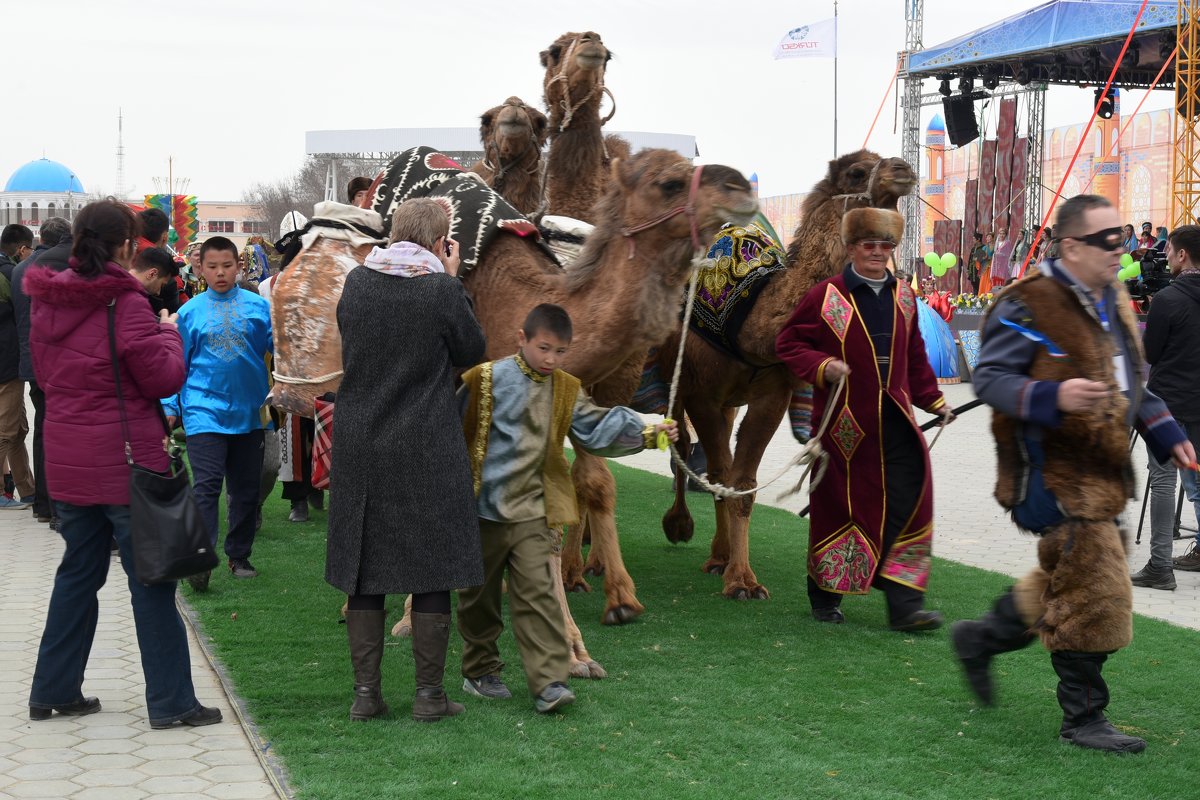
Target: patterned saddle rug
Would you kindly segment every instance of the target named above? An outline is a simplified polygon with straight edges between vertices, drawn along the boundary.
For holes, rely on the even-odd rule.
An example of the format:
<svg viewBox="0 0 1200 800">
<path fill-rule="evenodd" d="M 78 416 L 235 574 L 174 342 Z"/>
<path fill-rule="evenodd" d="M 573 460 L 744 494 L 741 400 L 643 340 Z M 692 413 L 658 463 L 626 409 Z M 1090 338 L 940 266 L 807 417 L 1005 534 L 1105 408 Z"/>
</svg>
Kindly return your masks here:
<svg viewBox="0 0 1200 800">
<path fill-rule="evenodd" d="M 503 231 L 536 241 L 545 252 L 554 257 L 541 241 L 538 229 L 497 193 L 473 174 L 465 172 L 460 165 L 448 156 L 429 147 L 422 146 L 405 151 L 396 156 L 375 181 L 370 190 L 371 208 L 382 216 L 385 232 L 391 230 L 392 217 L 397 207 L 406 200 L 419 197 L 428 197 L 442 201 L 451 215 L 450 236 L 459 243 L 462 269 L 474 268 L 488 244 Z"/>
<path fill-rule="evenodd" d="M 700 271 L 690 325 L 691 330 L 718 348 L 737 357 L 741 355 L 736 343 L 738 335 L 759 294 L 766 286 L 772 275 L 786 269 L 786 255 L 774 238 L 759 223 L 751 222 L 744 226 L 729 225 L 722 229 L 706 254 L 711 264 Z"/>
</svg>

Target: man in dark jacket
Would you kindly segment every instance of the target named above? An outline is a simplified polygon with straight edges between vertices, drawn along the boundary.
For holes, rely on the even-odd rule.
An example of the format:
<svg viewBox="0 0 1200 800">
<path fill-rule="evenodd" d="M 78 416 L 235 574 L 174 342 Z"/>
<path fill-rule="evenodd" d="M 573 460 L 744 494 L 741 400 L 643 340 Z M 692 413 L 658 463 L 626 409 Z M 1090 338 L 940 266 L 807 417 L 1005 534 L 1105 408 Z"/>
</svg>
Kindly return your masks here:
<svg viewBox="0 0 1200 800">
<path fill-rule="evenodd" d="M 137 243 L 137 255 L 151 248 L 161 248 L 165 253 L 170 227 L 170 223 L 166 213 L 157 208 L 148 208 L 138 214 L 142 228 L 142 234 Z M 152 301 L 152 306 L 156 312 L 164 308 L 172 315 L 179 310 L 180 303 L 177 284 L 172 280 L 164 283 Z"/>
<path fill-rule="evenodd" d="M 1165 401 L 1175 419 L 1181 423 L 1194 447 L 1200 448 L 1200 350 L 1196 346 L 1200 332 L 1200 226 L 1184 225 L 1171 232 L 1165 250 L 1174 281 L 1155 295 L 1151 303 L 1143 342 L 1147 360 L 1151 367 L 1148 388 Z M 1130 578 L 1134 586 L 1171 590 L 1177 588 L 1173 570 L 1200 571 L 1200 551 L 1194 542 L 1186 554 L 1172 560 L 1172 542 L 1174 533 L 1176 468 L 1169 460 L 1159 461 L 1151 451 L 1149 462 L 1151 536 L 1149 562 Z M 1184 478 L 1195 479 L 1195 471 Z"/>
<path fill-rule="evenodd" d="M 28 509 L 34 489 L 28 454 L 24 444 L 28 429 L 24 398 L 24 384 L 18 379 L 19 349 L 11 287 L 13 272 L 18 262 L 33 252 L 34 235 L 27 226 L 9 223 L 0 234 L 0 466 L 7 462 L 14 486 L 12 493 L 20 492 L 20 499 L 0 495 L 0 509 Z"/>
<path fill-rule="evenodd" d="M 29 268 L 35 265 L 58 271 L 66 270 L 72 242 L 70 221 L 60 217 L 52 217 L 43 222 L 39 230 L 40 243 L 35 252 L 20 263 L 13 272 L 12 293 L 20 351 L 18 378 L 28 383 L 31 402 L 34 408 L 34 419 L 32 440 L 34 493 L 32 510 L 39 522 L 50 522 L 53 526 L 53 506 L 46 487 L 44 460 L 43 435 L 45 416 L 45 396 L 34 375 L 29 343 L 30 321 L 30 301 L 23 288 L 24 276 Z"/>
</svg>

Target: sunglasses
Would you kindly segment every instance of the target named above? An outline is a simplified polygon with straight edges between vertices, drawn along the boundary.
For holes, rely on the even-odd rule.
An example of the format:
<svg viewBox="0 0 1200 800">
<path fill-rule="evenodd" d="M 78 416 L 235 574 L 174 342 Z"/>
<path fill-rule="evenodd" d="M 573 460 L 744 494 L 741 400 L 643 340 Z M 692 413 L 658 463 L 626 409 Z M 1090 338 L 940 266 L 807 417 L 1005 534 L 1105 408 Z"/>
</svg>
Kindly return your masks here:
<svg viewBox="0 0 1200 800">
<path fill-rule="evenodd" d="M 1065 239 L 1072 239 L 1109 252 L 1114 252 L 1124 247 L 1124 234 L 1121 228 L 1114 227 L 1095 232 L 1081 237 L 1061 237 Z"/>
<path fill-rule="evenodd" d="M 897 245 L 893 242 L 882 240 L 866 240 L 857 243 L 868 252 L 872 252 L 879 250 L 886 254 L 892 252 Z"/>
</svg>

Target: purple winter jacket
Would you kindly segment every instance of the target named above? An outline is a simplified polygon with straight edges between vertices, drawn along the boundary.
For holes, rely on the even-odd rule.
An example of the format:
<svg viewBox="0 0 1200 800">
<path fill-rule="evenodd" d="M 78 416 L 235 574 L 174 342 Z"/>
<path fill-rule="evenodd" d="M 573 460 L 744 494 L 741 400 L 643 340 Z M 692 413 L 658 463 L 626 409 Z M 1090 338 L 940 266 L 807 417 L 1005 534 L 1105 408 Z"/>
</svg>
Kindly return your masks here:
<svg viewBox="0 0 1200 800">
<path fill-rule="evenodd" d="M 133 460 L 142 467 L 163 471 L 169 462 L 163 447 L 164 432 L 158 413 L 159 398 L 178 392 L 186 377 L 181 338 L 175 326 L 160 324 L 150 306 L 145 291 L 135 278 L 115 263 L 107 263 L 104 274 L 88 280 L 71 268 L 61 272 L 38 268 L 28 270 L 22 285 L 32 301 L 30 338 L 31 353 L 39 384 L 45 394 L 44 454 L 49 493 L 55 500 L 76 505 L 128 505 L 130 471 L 127 465 L 108 340 L 107 305 L 115 299 L 115 334 L 124 402 L 130 431 Z"/>
</svg>

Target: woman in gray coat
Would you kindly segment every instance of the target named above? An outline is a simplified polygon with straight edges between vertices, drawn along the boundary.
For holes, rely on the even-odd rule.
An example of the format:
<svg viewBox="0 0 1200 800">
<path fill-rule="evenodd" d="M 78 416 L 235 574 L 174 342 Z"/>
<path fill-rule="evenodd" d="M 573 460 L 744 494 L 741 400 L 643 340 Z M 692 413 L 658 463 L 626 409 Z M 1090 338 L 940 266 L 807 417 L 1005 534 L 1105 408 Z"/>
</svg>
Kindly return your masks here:
<svg viewBox="0 0 1200 800">
<path fill-rule="evenodd" d="M 458 245 L 448 238 L 449 222 L 445 209 L 433 200 L 421 199 L 405 202 L 394 214 L 390 248 L 377 248 L 347 277 L 336 315 L 342 339 L 344 372 L 335 407 L 326 580 L 349 596 L 346 622 L 356 685 L 351 720 L 365 720 L 388 713 L 380 691 L 386 594 L 413 594 L 412 621 L 417 686 L 412 718 L 432 722 L 463 712 L 463 706 L 448 700 L 442 684 L 450 624 L 450 590 L 482 584 L 482 558 L 472 479 L 455 392 L 455 371 L 483 360 L 486 341 L 458 277 Z"/>
</svg>

